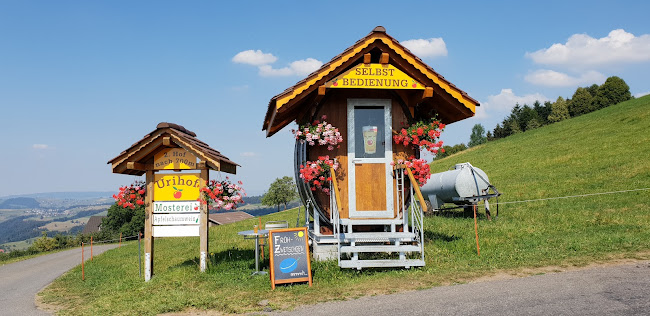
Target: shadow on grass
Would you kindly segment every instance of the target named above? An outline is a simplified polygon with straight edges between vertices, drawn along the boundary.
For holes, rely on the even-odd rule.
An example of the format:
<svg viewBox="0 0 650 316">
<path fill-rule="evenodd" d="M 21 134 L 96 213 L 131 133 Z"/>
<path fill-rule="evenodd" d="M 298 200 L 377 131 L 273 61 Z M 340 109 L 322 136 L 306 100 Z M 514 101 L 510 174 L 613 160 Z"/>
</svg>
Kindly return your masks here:
<svg viewBox="0 0 650 316">
<path fill-rule="evenodd" d="M 450 218 L 474 218 L 473 210 L 470 206 L 466 208 L 462 208 L 442 210 L 435 212 L 430 212 L 428 215 L 433 217 L 434 216 Z M 483 209 L 480 206 L 477 210 L 477 219 L 488 219 Z"/>
<path fill-rule="evenodd" d="M 437 232 L 433 232 L 429 230 L 425 230 L 424 233 L 424 237 L 425 241 L 434 241 L 438 240 L 446 242 L 452 242 L 460 239 L 461 238 L 454 235 L 449 236 L 451 235 L 444 234 Z"/>
</svg>

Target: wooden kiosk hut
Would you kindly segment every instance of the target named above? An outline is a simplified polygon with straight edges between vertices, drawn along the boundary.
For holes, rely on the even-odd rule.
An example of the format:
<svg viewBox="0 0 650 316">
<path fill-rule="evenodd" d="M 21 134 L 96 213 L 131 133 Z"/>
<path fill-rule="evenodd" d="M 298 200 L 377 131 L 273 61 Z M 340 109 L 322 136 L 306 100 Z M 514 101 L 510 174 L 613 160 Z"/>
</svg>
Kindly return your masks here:
<svg viewBox="0 0 650 316">
<path fill-rule="evenodd" d="M 394 142 L 393 136 L 404 126 L 436 118 L 440 123 L 448 124 L 473 116 L 479 103 L 440 75 L 378 26 L 373 31 L 301 81 L 270 99 L 263 126 L 268 138 L 293 121 L 302 127 L 325 117 L 327 123 L 337 127 L 342 141 L 334 146 L 317 146 L 319 141 L 296 140 L 295 155 L 296 181 L 301 198 L 314 222 L 308 223 L 315 258 L 338 257 L 340 267 L 360 269 L 366 267 L 407 267 L 424 265 L 423 232 L 422 223 L 424 202 L 412 170 L 394 162 L 402 157 L 419 156 L 419 148 Z M 330 168 L 332 181 L 305 182 L 305 165 L 324 162 L 338 164 L 338 169 Z"/>
</svg>

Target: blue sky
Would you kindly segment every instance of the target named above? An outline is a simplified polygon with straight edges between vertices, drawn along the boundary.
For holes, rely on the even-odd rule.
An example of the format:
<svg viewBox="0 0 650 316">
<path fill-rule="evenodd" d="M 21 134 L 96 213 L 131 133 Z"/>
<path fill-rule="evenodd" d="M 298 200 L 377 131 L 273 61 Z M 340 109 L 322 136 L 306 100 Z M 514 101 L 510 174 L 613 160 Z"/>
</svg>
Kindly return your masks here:
<svg viewBox="0 0 650 316">
<path fill-rule="evenodd" d="M 626 80 L 634 96 L 650 93 L 650 24 L 647 19 L 650 5 L 647 1 L 413 1 L 409 2 L 381 1 L 218 2 L 212 1 L 0 1 L 0 156 L 0 196 L 45 192 L 74 191 L 111 191 L 136 179 L 130 176 L 112 174 L 106 162 L 154 129 L 159 122 L 175 122 L 195 132 L 199 138 L 241 165 L 235 179 L 242 180 L 249 194 L 262 194 L 275 178 L 293 174 L 293 139 L 288 127 L 269 139 L 261 129 L 269 99 L 303 78 L 305 74 L 343 51 L 380 24 L 386 28 L 388 34 L 412 48 L 431 67 L 483 104 L 476 117 L 449 126 L 442 137 L 446 144 L 467 143 L 472 125 L 479 123 L 491 130 L 516 104 L 570 97 L 577 87 L 603 83 L 608 76 L 616 75 Z"/>
</svg>

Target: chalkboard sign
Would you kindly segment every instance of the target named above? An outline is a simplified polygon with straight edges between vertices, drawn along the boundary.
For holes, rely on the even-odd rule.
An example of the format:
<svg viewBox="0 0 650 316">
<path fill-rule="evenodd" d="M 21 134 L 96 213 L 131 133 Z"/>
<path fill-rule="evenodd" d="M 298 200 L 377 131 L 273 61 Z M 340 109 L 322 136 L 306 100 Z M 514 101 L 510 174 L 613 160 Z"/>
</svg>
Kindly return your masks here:
<svg viewBox="0 0 650 316">
<path fill-rule="evenodd" d="M 294 228 L 273 230 L 269 231 L 270 259 L 270 273 L 272 288 L 274 290 L 276 284 L 299 282 L 309 282 L 310 287 L 312 283 L 311 267 L 308 244 L 308 236 L 306 227 Z"/>
</svg>

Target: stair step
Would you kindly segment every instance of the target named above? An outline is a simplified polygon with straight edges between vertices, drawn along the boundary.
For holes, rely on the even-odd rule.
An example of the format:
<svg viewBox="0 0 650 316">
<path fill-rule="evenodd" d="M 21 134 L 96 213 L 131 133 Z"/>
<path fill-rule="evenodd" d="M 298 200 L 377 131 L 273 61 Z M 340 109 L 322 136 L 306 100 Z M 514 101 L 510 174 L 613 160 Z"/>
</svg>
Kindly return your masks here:
<svg viewBox="0 0 650 316">
<path fill-rule="evenodd" d="M 411 245 L 364 245 L 362 246 L 341 246 L 340 252 L 344 253 L 365 252 L 382 252 L 386 253 L 391 252 L 421 252 L 421 246 Z"/>
<path fill-rule="evenodd" d="M 370 268 L 393 267 L 403 267 L 408 268 L 412 267 L 425 266 L 424 260 L 418 259 L 394 260 L 390 260 L 385 259 L 381 260 L 340 260 L 339 265 L 342 268 Z"/>
<path fill-rule="evenodd" d="M 342 241 L 374 242 L 391 241 L 413 241 L 415 238 L 415 234 L 410 232 L 358 232 L 354 233 L 345 233 L 341 234 Z"/>
<path fill-rule="evenodd" d="M 357 225 L 389 225 L 393 224 L 398 225 L 402 225 L 403 223 L 403 219 L 340 219 L 340 224 L 345 225 L 350 225 L 348 224 Z"/>
</svg>

